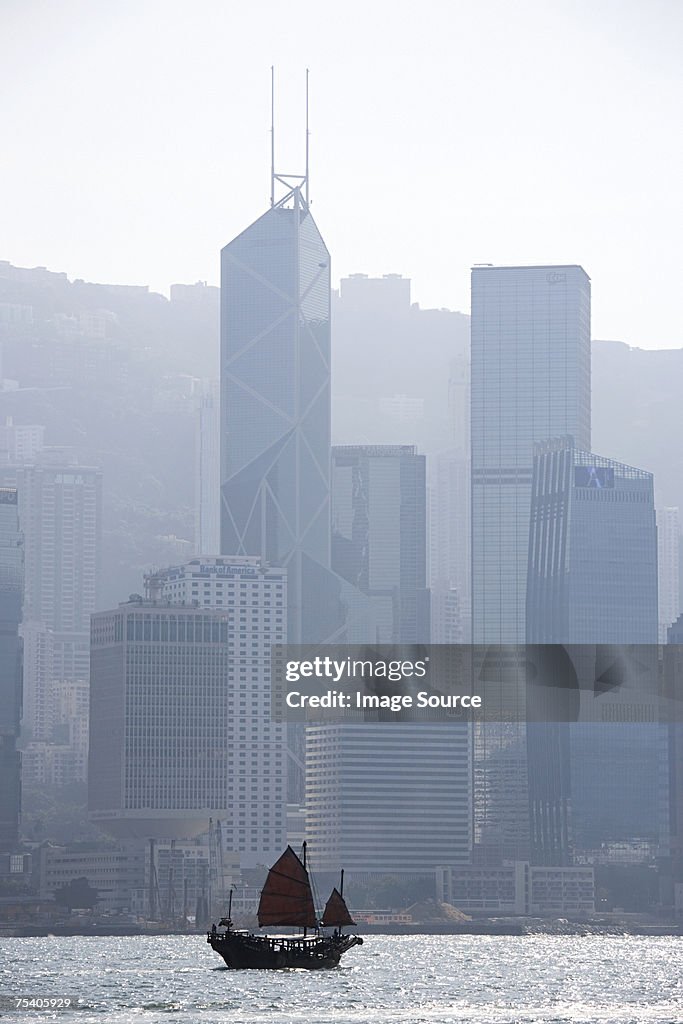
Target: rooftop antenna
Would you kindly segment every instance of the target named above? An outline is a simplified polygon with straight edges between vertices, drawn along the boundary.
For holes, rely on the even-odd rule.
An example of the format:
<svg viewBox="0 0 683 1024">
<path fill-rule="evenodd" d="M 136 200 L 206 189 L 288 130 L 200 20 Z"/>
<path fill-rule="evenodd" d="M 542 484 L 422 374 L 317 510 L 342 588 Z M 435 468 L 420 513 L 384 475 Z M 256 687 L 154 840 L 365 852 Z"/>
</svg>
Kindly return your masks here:
<svg viewBox="0 0 683 1024">
<path fill-rule="evenodd" d="M 303 188 L 305 205 L 309 205 L 309 140 L 310 136 L 309 123 L 309 68 L 306 69 L 305 94 L 305 174 L 286 174 L 276 172 L 275 153 L 275 72 L 274 65 L 271 65 L 271 126 L 270 130 L 271 140 L 271 184 L 270 203 L 271 207 L 283 205 L 290 199 L 296 190 L 300 195 Z M 276 183 L 283 185 L 287 190 L 287 194 L 276 203 L 275 197 Z"/>
<path fill-rule="evenodd" d="M 275 185 L 275 130 L 274 126 L 275 116 L 275 81 L 274 64 L 271 67 L 271 128 L 270 132 L 271 136 L 271 187 L 270 206 L 274 207 Z"/>
<path fill-rule="evenodd" d="M 306 205 L 309 206 L 309 140 L 310 136 L 309 125 L 309 69 L 306 67 L 306 82 L 305 95 L 306 117 L 305 157 L 305 195 Z"/>
</svg>

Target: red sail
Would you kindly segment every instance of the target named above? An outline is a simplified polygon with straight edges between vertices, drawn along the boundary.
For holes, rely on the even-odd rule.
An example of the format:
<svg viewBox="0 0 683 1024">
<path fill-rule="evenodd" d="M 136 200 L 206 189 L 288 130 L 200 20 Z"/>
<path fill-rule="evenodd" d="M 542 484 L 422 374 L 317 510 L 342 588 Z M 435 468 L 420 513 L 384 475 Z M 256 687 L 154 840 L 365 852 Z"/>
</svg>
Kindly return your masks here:
<svg viewBox="0 0 683 1024">
<path fill-rule="evenodd" d="M 296 926 L 304 928 L 316 926 L 316 918 L 310 882 L 307 870 L 292 848 L 288 846 L 286 850 L 270 870 L 261 894 L 258 910 L 258 920 L 261 927 L 271 925 Z"/>
<path fill-rule="evenodd" d="M 355 923 L 351 917 L 344 899 L 335 887 L 326 904 L 321 923 L 324 926 L 335 926 L 354 925 Z"/>
</svg>

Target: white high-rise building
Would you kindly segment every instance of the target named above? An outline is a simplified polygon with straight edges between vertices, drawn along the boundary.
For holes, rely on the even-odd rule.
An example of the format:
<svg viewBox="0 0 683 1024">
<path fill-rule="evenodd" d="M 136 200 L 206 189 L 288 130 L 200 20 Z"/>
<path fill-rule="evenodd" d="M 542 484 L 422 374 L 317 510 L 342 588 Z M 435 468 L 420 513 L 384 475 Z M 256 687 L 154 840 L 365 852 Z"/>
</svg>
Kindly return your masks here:
<svg viewBox="0 0 683 1024">
<path fill-rule="evenodd" d="M 35 424 L 23 425 L 15 425 L 11 417 L 7 417 L 4 426 L 0 426 L 0 457 L 9 462 L 22 464 L 34 461 L 36 457 L 44 448 L 44 426 Z"/>
<path fill-rule="evenodd" d="M 60 458 L 56 465 L 46 460 L 17 468 L 20 518 L 25 541 L 25 580 L 24 621 L 40 621 L 69 643 L 69 637 L 89 635 L 90 615 L 95 610 L 97 594 L 101 521 L 101 473 L 98 469 L 65 462 Z M 87 642 L 84 665 L 87 679 Z M 78 651 L 73 648 L 74 659 L 78 659 Z"/>
<path fill-rule="evenodd" d="M 681 611 L 680 602 L 679 560 L 680 532 L 679 511 L 678 507 L 665 507 L 657 510 L 658 564 L 659 643 L 667 643 L 667 630 L 677 619 Z"/>
<path fill-rule="evenodd" d="M 224 848 L 239 853 L 242 867 L 267 863 L 279 855 L 286 840 L 286 726 L 271 721 L 271 646 L 287 642 L 287 572 L 252 557 L 205 557 L 146 576 L 146 597 L 93 617 L 93 658 L 91 703 L 90 806 L 94 820 L 115 834 L 182 838 L 207 828 L 209 816 L 221 820 Z"/>
<path fill-rule="evenodd" d="M 19 516 L 24 539 L 25 580 L 22 630 L 24 645 L 22 734 L 25 742 L 58 743 L 54 735 L 55 686 L 63 682 L 87 684 L 89 678 L 90 618 L 96 607 L 101 553 L 101 501 L 102 479 L 100 469 L 78 465 L 69 450 L 42 448 L 42 428 L 25 428 L 27 435 L 19 444 L 22 427 L 5 426 L 14 439 L 10 460 L 0 468 L 0 480 L 17 486 L 19 498 Z M 45 773 L 33 776 L 33 764 L 54 762 L 41 754 L 37 761 L 26 747 L 23 777 L 29 781 L 45 781 Z M 81 767 L 85 762 L 82 748 L 71 751 Z M 59 755 L 62 760 L 70 758 L 68 742 Z"/>
</svg>

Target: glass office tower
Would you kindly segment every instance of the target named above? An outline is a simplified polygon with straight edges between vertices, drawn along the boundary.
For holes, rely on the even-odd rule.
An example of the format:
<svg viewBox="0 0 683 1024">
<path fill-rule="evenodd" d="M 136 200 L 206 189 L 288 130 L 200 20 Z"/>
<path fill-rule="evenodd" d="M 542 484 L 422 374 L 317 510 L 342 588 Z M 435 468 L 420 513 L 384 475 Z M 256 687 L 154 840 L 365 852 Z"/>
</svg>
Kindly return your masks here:
<svg viewBox="0 0 683 1024">
<path fill-rule="evenodd" d="M 472 639 L 475 644 L 518 644 L 526 642 L 526 588 L 531 491 L 534 443 L 553 436 L 571 434 L 579 447 L 590 450 L 590 280 L 581 266 L 485 267 L 472 269 L 471 369 L 472 569 Z M 528 789 L 525 727 L 513 725 L 480 729 L 475 738 L 475 834 L 481 853 L 492 863 L 502 858 L 527 859 L 529 851 Z M 525 698 L 523 673 L 517 683 L 509 679 L 503 686 L 500 702 L 516 704 Z"/>
<path fill-rule="evenodd" d="M 353 875 L 424 875 L 443 865 L 455 866 L 469 862 L 471 854 L 471 731 L 466 724 L 454 722 L 378 722 L 308 725 L 306 759 L 306 828 L 316 869 L 336 872 L 342 866 Z M 376 642 L 406 645 L 411 656 L 430 640 L 429 603 L 426 574 L 426 503 L 425 458 L 411 445 L 339 446 L 332 448 L 332 562 L 334 571 L 369 597 L 376 614 Z"/>
<path fill-rule="evenodd" d="M 581 266 L 549 267 L 475 267 L 472 272 L 471 373 L 472 518 L 472 606 L 474 643 L 525 643 L 526 582 L 534 443 L 569 433 L 579 448 L 590 451 L 590 280 Z"/>
<path fill-rule="evenodd" d="M 323 602 L 311 598 L 329 583 L 330 545 L 330 256 L 300 189 L 296 187 L 221 251 L 221 554 L 254 555 L 289 570 L 289 640 L 322 639 L 334 632 L 334 596 Z"/>
<path fill-rule="evenodd" d="M 653 474 L 577 448 L 568 437 L 538 445 L 534 462 L 527 601 L 527 635 L 529 642 L 589 645 L 574 656 L 583 661 L 583 672 L 599 682 L 604 673 L 626 670 L 629 662 L 643 673 L 656 655 L 654 647 L 644 646 L 626 656 L 612 645 L 656 645 L 658 637 L 657 539 Z M 615 704 L 607 691 L 594 702 L 599 721 L 561 726 L 534 727 L 536 745 L 541 737 L 553 742 L 545 748 L 529 745 L 529 767 L 533 845 L 539 863 L 551 863 L 563 847 L 566 816 L 570 817 L 574 847 L 587 852 L 609 843 L 658 838 L 658 763 L 659 735 L 654 698 L 648 712 L 646 675 L 631 705 Z"/>
</svg>

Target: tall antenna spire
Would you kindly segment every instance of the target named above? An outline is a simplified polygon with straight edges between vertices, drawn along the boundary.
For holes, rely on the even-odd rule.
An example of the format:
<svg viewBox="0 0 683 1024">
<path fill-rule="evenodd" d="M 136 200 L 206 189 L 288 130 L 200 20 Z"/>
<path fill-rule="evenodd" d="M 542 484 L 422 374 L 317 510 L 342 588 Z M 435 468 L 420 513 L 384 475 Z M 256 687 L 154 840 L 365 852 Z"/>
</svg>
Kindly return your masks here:
<svg viewBox="0 0 683 1024">
<path fill-rule="evenodd" d="M 274 207 L 275 197 L 275 101 L 275 81 L 274 64 L 271 67 L 271 128 L 270 132 L 271 136 L 271 186 L 270 205 Z"/>
<path fill-rule="evenodd" d="M 305 158 L 305 196 L 307 207 L 309 204 L 309 194 L 310 190 L 309 181 L 309 140 L 310 136 L 309 125 L 309 69 L 306 67 L 306 86 L 305 90 L 306 120 Z"/>
<path fill-rule="evenodd" d="M 309 69 L 306 67 L 305 90 L 305 174 L 287 174 L 276 172 L 275 151 L 275 68 L 271 65 L 271 184 L 270 203 L 271 207 L 286 204 L 293 196 L 295 192 L 307 209 L 309 202 L 309 140 L 310 136 L 309 123 Z M 276 184 L 284 186 L 287 190 L 286 194 L 276 202 L 275 196 Z"/>
</svg>

